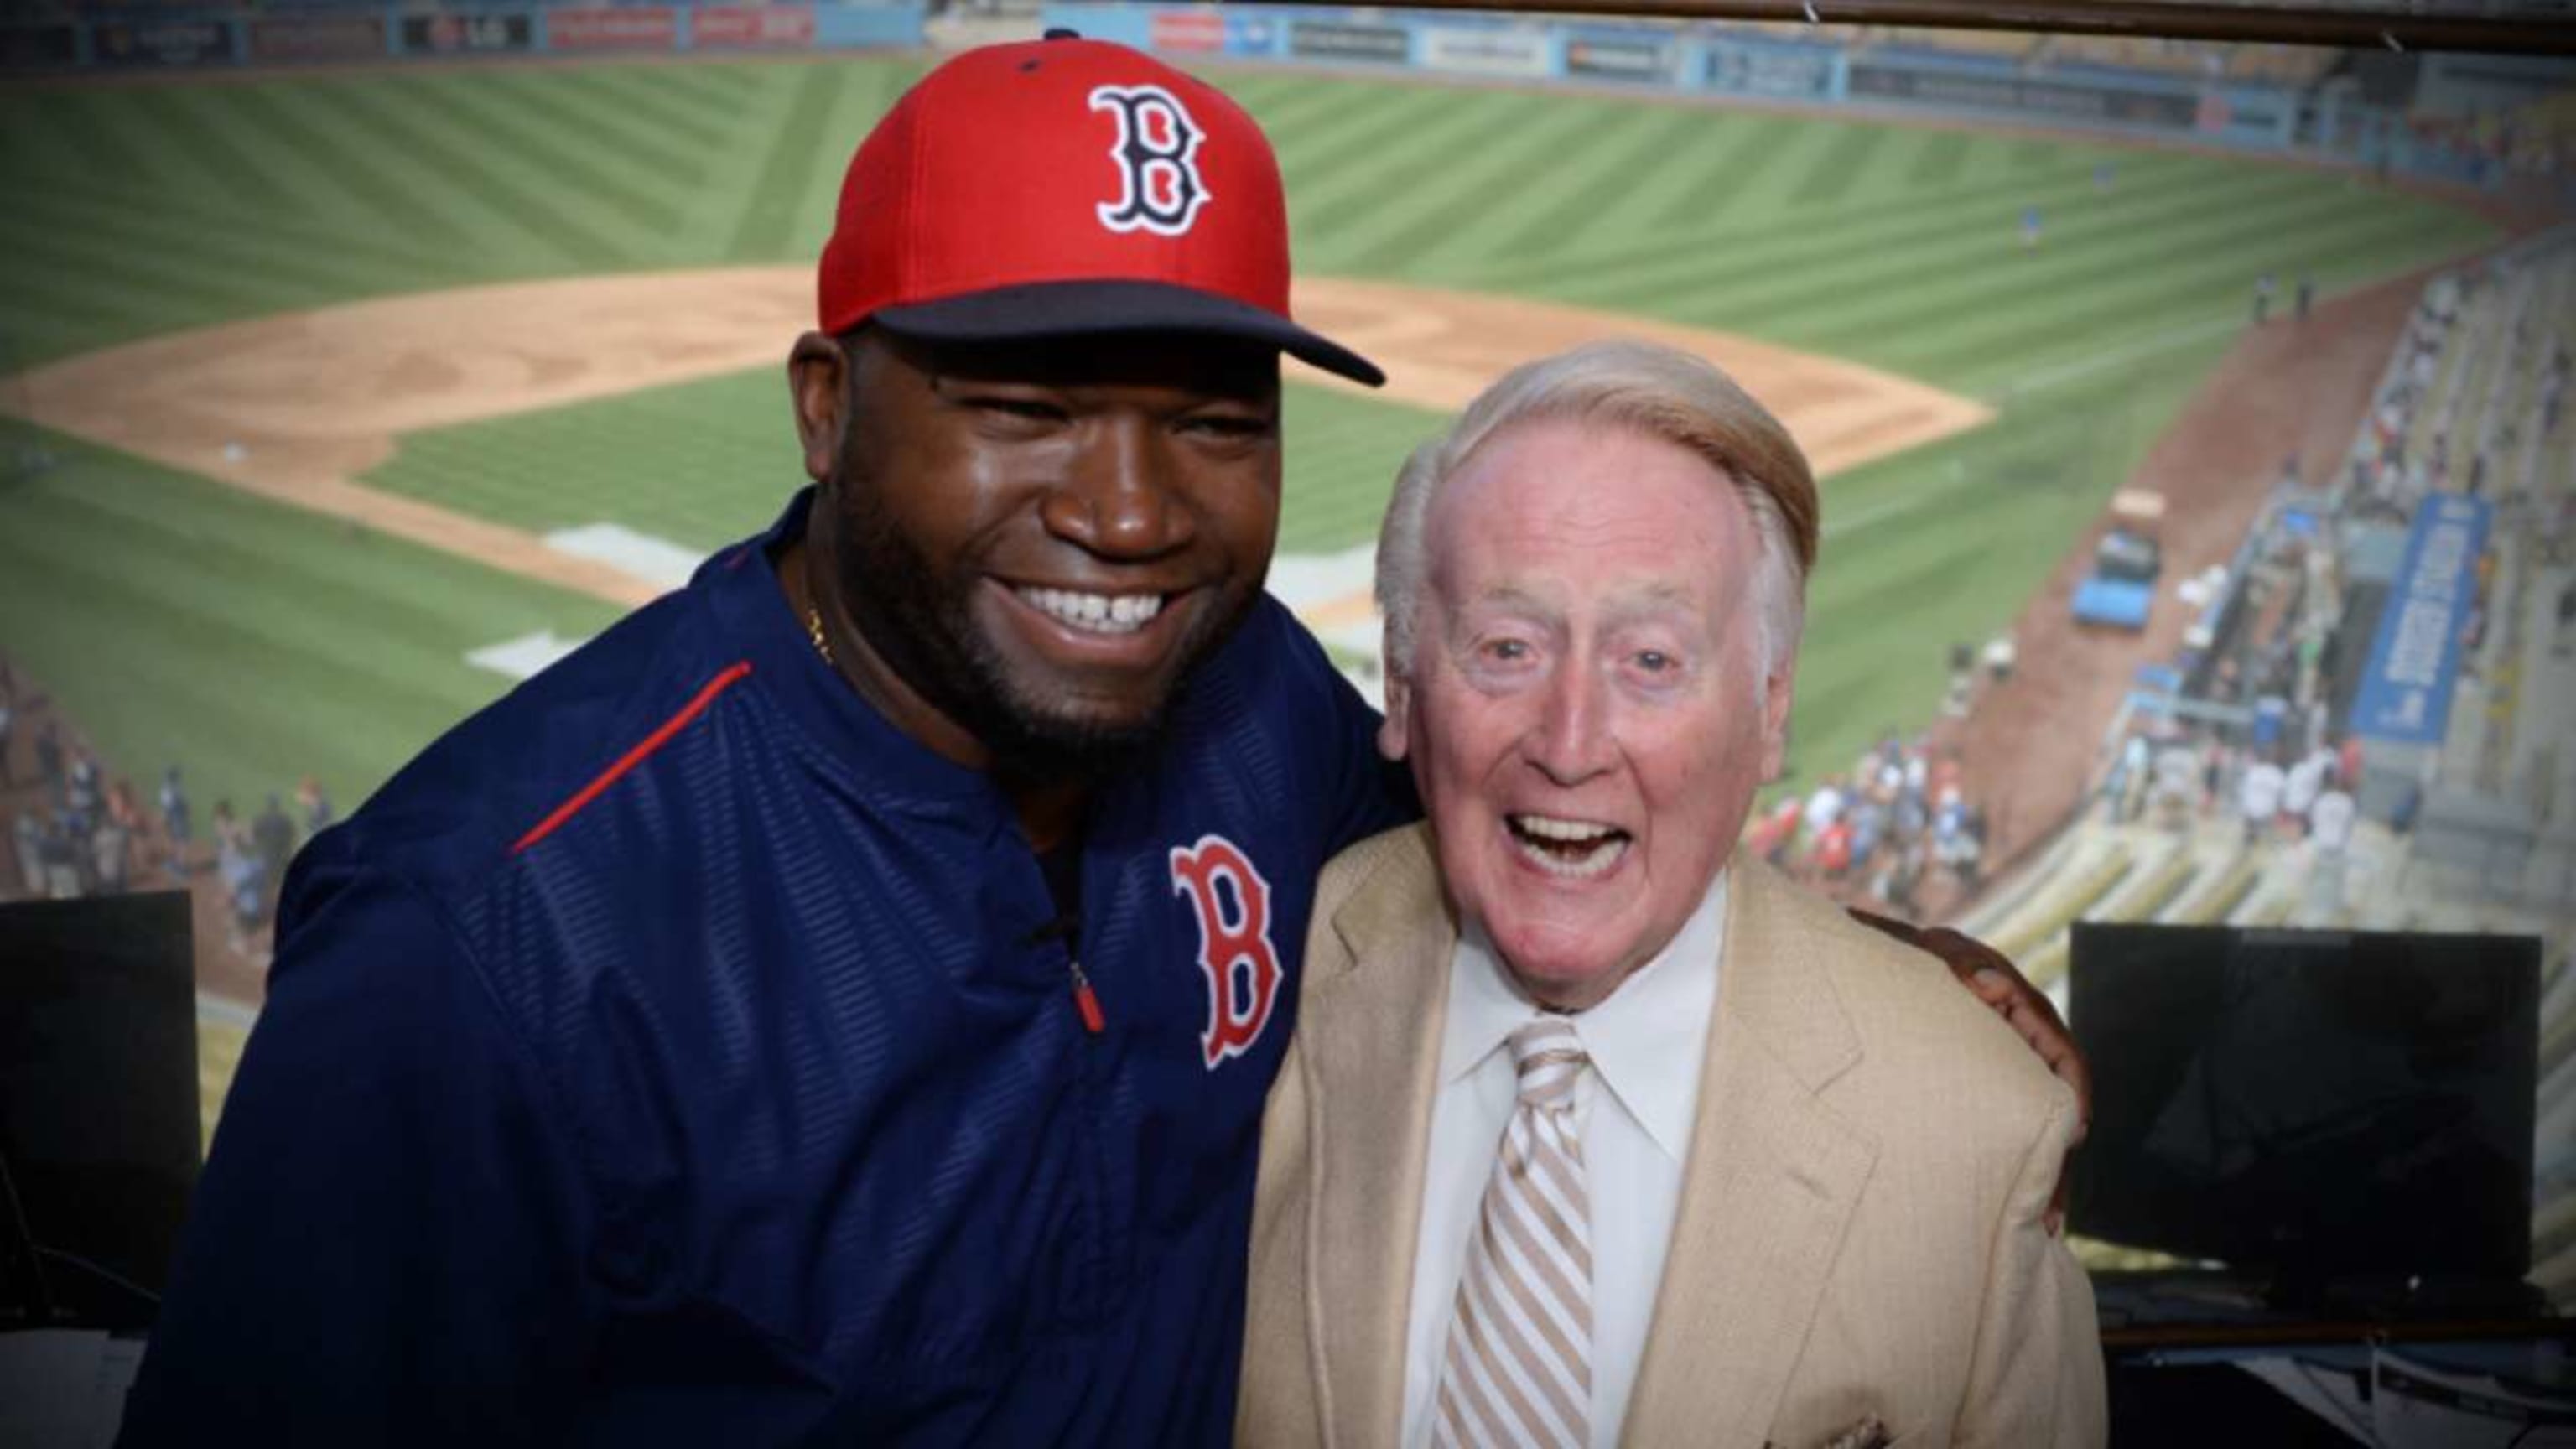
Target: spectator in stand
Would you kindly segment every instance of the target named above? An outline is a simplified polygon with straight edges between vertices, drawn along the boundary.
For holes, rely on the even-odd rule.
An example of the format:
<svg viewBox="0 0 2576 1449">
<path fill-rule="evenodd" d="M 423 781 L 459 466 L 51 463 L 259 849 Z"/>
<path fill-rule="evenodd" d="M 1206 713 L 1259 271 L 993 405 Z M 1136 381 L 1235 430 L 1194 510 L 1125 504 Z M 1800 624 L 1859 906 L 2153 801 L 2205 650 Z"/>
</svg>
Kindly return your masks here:
<svg viewBox="0 0 2576 1449">
<path fill-rule="evenodd" d="M 1823 780 L 1807 799 L 1803 817 L 1810 848 L 1821 838 L 1825 830 L 1842 816 L 1846 801 L 1839 777 L 1829 776 Z"/>
<path fill-rule="evenodd" d="M 212 832 L 217 854 L 217 874 L 225 892 L 229 918 L 229 946 L 235 954 L 247 954 L 250 935 L 263 920 L 266 900 L 264 889 L 269 870 L 253 845 L 251 833 L 238 819 L 228 799 L 218 799 L 212 814 Z"/>
<path fill-rule="evenodd" d="M 44 868 L 44 895 L 54 899 L 75 899 L 83 894 L 84 864 L 75 843 L 68 812 L 58 811 L 44 829 L 40 850 Z"/>
<path fill-rule="evenodd" d="M 33 811 L 21 809 L 14 822 L 13 842 L 18 868 L 21 892 L 26 899 L 40 899 L 46 895 L 46 881 L 43 854 L 43 828 Z"/>
<path fill-rule="evenodd" d="M 130 780 L 119 778 L 111 783 L 107 792 L 106 817 L 121 830 L 124 839 L 123 876 L 130 880 L 139 867 L 146 864 L 141 848 L 148 835 L 148 822 Z"/>
<path fill-rule="evenodd" d="M 1916 895 L 1923 869 L 1923 846 L 1918 842 L 1902 844 L 1890 853 L 1890 865 L 1881 878 L 1879 894 L 1892 908 L 1909 917 L 1916 913 Z"/>
<path fill-rule="evenodd" d="M 2175 739 L 2164 743 L 2153 752 L 2147 804 L 2161 827 L 2172 829 L 2184 828 L 2206 795 L 2203 762 L 2199 753 L 2186 741 Z"/>
<path fill-rule="evenodd" d="M 2281 812 L 2292 821 L 2303 837 L 2310 828 L 2310 814 L 2326 782 L 2333 760 L 2331 752 L 2317 751 L 2302 758 L 2286 772 L 2281 803 Z"/>
<path fill-rule="evenodd" d="M 1967 812 L 1958 788 L 1954 785 L 1942 787 L 1934 814 L 1933 825 L 1934 853 L 1936 861 L 1964 880 L 1966 873 L 1964 867 L 1973 849 L 1966 830 Z"/>
<path fill-rule="evenodd" d="M 2343 883 L 2347 860 L 2347 850 L 2356 812 L 2355 802 L 2338 781 L 2330 783 L 2319 795 L 2310 810 L 2311 857 L 2308 899 L 2309 909 L 2322 914 L 2339 909 L 2343 902 Z"/>
<path fill-rule="evenodd" d="M 11 758 L 11 747 L 14 720 L 13 701 L 8 695 L 0 695 L 0 789 L 5 789 L 15 784 Z"/>
<path fill-rule="evenodd" d="M 59 809 L 65 804 L 66 788 L 65 764 L 62 746 L 52 721 L 48 720 L 40 727 L 36 736 L 34 749 L 38 775 L 46 787 L 48 807 Z"/>
<path fill-rule="evenodd" d="M 304 818 L 305 838 L 309 839 L 331 825 L 336 818 L 331 802 L 317 778 L 308 774 L 300 782 L 296 796 Z"/>
<path fill-rule="evenodd" d="M 180 767 L 173 764 L 166 767 L 158 801 L 170 843 L 170 868 L 173 874 L 183 876 L 188 873 L 187 849 L 190 843 L 192 826 L 190 806 L 182 785 Z"/>
<path fill-rule="evenodd" d="M 262 920 L 275 900 L 289 860 L 297 843 L 294 824 L 284 809 L 278 795 L 272 791 L 266 798 L 264 809 L 250 827 L 251 844 L 263 867 L 263 876 L 260 887 Z"/>
<path fill-rule="evenodd" d="M 1887 809 L 1881 792 L 1876 789 L 1860 798 L 1847 813 L 1845 823 L 1849 828 L 1847 873 L 1866 874 L 1880 845 L 1887 821 Z"/>
<path fill-rule="evenodd" d="M 2244 828 L 2244 842 L 2249 847 L 2257 843 L 2264 832 L 2272 827 L 2281 809 L 2286 786 L 2286 777 L 2280 766 L 2267 758 L 2259 758 L 2244 771 L 2239 783 L 2238 802 Z"/>
<path fill-rule="evenodd" d="M 97 818 L 103 812 L 104 802 L 101 772 L 94 758 L 85 750 L 75 750 L 70 764 L 65 789 L 65 805 L 84 824 Z"/>
<path fill-rule="evenodd" d="M 2330 782 L 2319 794 L 2310 809 L 2310 838 L 2315 851 L 2321 856 L 2340 856 L 2347 850 L 2356 814 L 2356 802 L 2339 782 Z"/>
<path fill-rule="evenodd" d="M 1880 751 L 1881 764 L 1877 775 L 1876 796 L 1882 803 L 1892 802 L 1903 789 L 1906 777 L 1907 749 L 1904 743 L 1891 734 L 1883 741 Z"/>
<path fill-rule="evenodd" d="M 1961 827 L 1962 847 L 1957 867 L 1962 889 L 1972 891 L 1979 885 L 1988 835 L 1988 820 L 1982 807 L 1972 804 L 1965 809 Z"/>
<path fill-rule="evenodd" d="M 2104 783 L 2102 791 L 2106 821 L 2114 824 L 2125 823 L 2138 814 L 2138 802 L 2145 796 L 2150 774 L 2150 748 L 2144 733 L 2132 732 L 2127 736 Z"/>
<path fill-rule="evenodd" d="M 1776 867 L 1786 867 L 1789 851 L 1797 836 L 1802 814 L 1801 803 L 1794 795 L 1783 799 L 1747 833 L 1746 847 L 1751 854 Z"/>
<path fill-rule="evenodd" d="M 1847 877 L 1853 862 L 1853 824 L 1848 818 L 1837 818 L 1827 825 L 1817 840 L 1814 852 L 1814 866 L 1828 880 L 1839 881 Z"/>
<path fill-rule="evenodd" d="M 129 827 L 110 811 L 101 814 L 92 826 L 89 838 L 92 889 L 101 894 L 117 894 L 129 889 L 129 860 L 132 838 Z"/>
</svg>

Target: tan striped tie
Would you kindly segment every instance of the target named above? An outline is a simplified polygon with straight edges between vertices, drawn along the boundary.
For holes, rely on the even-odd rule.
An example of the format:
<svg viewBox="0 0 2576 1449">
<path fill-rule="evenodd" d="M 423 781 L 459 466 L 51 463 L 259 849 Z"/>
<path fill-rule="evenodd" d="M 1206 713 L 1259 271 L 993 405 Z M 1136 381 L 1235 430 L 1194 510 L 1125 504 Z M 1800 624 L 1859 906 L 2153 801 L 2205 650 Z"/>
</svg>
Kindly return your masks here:
<svg viewBox="0 0 2576 1449">
<path fill-rule="evenodd" d="M 1464 1449 L 1493 1445 L 1586 1447 L 1589 1438 L 1592 1271 L 1585 1172 L 1574 1121 L 1575 1087 L 1588 1059 L 1570 1021 L 1544 1016 L 1515 1032 L 1509 1040 L 1519 1078 L 1518 1103 L 1504 1135 L 1459 1286 L 1438 1388 L 1435 1445 Z"/>
</svg>

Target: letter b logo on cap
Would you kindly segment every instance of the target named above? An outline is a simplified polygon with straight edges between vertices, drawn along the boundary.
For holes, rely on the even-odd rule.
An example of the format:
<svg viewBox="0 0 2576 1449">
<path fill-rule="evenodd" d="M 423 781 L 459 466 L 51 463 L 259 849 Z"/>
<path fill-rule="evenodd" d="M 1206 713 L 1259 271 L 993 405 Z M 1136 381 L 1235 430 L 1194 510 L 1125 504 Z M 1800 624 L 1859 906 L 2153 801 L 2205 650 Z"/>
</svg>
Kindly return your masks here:
<svg viewBox="0 0 2576 1449">
<path fill-rule="evenodd" d="M 1110 153 L 1120 172 L 1120 198 L 1098 204 L 1095 212 L 1104 227 L 1122 233 L 1141 229 L 1172 237 L 1188 232 L 1199 210 L 1211 199 L 1195 158 L 1204 135 L 1179 100 L 1164 88 L 1155 85 L 1101 86 L 1089 93 L 1090 109 L 1111 112 L 1118 124 L 1118 139 Z"/>
</svg>

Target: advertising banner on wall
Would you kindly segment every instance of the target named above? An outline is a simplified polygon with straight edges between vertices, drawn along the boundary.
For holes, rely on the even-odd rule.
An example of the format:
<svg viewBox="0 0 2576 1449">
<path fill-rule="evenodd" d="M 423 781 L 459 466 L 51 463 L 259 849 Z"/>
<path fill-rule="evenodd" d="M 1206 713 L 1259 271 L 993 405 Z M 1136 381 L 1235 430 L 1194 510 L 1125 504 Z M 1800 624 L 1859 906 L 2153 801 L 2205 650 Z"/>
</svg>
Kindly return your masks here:
<svg viewBox="0 0 2576 1449">
<path fill-rule="evenodd" d="M 546 38 L 550 49 L 576 51 L 670 50 L 677 46 L 678 25 L 675 11 L 666 7 L 621 7 L 617 8 L 550 9 L 546 13 Z"/>
<path fill-rule="evenodd" d="M 2200 99 L 2193 93 L 2136 90 L 2023 77 L 1901 67 L 1871 62 L 1854 62 L 1849 68 L 1849 92 L 1855 99 L 1884 100 L 2025 114 L 2052 120 L 2105 123 L 2181 131 L 2197 129 L 2201 118 Z"/>
<path fill-rule="evenodd" d="M 2351 731 L 2373 741 L 2432 745 L 2444 739 L 2460 660 L 2462 636 L 2473 602 L 2477 560 L 2484 546 L 2491 518 L 2491 507 L 2480 498 L 2436 493 L 2418 505 L 2401 566 L 2380 618 L 2350 717 Z"/>
<path fill-rule="evenodd" d="M 1804 100 L 1829 100 L 1835 97 L 1841 53 L 1832 49 L 1803 46 L 1710 43 L 1704 80 L 1708 88 L 1735 94 L 1769 98 Z"/>
<path fill-rule="evenodd" d="M 1226 23 L 1224 17 L 1214 9 L 1179 11 L 1158 11 L 1152 17 L 1149 32 L 1149 47 L 1157 52 L 1180 53 L 1219 53 L 1226 48 Z"/>
<path fill-rule="evenodd" d="M 44 25 L 0 28 L 0 69 L 46 69 L 71 65 L 77 57 L 77 34 L 70 25 Z"/>
<path fill-rule="evenodd" d="M 179 20 L 102 23 L 95 28 L 92 39 L 95 64 L 120 68 L 175 68 L 229 63 L 234 60 L 232 26 L 226 21 L 211 19 L 183 19 Z"/>
<path fill-rule="evenodd" d="M 807 49 L 813 46 L 816 30 L 813 6 L 801 4 L 708 6 L 695 9 L 691 17 L 691 45 L 696 48 L 779 49 Z"/>
<path fill-rule="evenodd" d="M 1569 76 L 1660 84 L 1671 82 L 1677 72 L 1680 47 L 1669 38 L 1640 35 L 1596 35 L 1577 32 L 1567 36 L 1564 47 L 1564 70 Z"/>
<path fill-rule="evenodd" d="M 353 60 L 384 57 L 387 53 L 387 28 L 384 16 L 314 16 L 253 19 L 248 26 L 248 51 L 251 61 L 266 63 Z"/>
<path fill-rule="evenodd" d="M 1399 27 L 1301 19 L 1288 22 L 1288 47 L 1290 54 L 1303 58 L 1328 61 L 1402 65 L 1410 59 L 1409 34 Z"/>
<path fill-rule="evenodd" d="M 923 7 L 918 0 L 897 4 L 875 3 L 862 5 L 826 4 L 814 10 L 815 44 L 821 48 L 914 47 L 924 44 Z"/>
<path fill-rule="evenodd" d="M 1229 55 L 1269 57 L 1277 56 L 1284 34 L 1284 25 L 1276 18 L 1258 13 L 1228 13 L 1225 17 L 1225 49 Z"/>
<path fill-rule="evenodd" d="M 526 13 L 488 14 L 447 14 L 405 17 L 402 22 L 402 45 L 405 52 L 435 54 L 503 54 L 530 50 L 533 42 L 533 23 Z"/>
<path fill-rule="evenodd" d="M 1454 74 L 1515 79 L 1539 79 L 1550 74 L 1549 42 L 1544 32 L 1523 29 L 1426 26 L 1418 30 L 1420 63 L 1427 69 Z"/>
</svg>

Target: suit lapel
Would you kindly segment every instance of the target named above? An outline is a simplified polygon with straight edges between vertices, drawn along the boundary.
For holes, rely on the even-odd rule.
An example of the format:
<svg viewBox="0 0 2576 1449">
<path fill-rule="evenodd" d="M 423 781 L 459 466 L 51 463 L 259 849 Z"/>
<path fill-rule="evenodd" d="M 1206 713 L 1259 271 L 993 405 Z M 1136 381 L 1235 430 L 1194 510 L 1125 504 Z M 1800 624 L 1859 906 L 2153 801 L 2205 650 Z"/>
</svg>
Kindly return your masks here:
<svg viewBox="0 0 2576 1449">
<path fill-rule="evenodd" d="M 1647 1347 L 1622 1433 L 1625 1443 L 1759 1446 L 1787 1386 L 1843 1236 L 1876 1156 L 1875 1142 L 1817 1101 L 1818 1091 L 1859 1057 L 1858 1044 L 1819 957 L 1831 945 L 1813 924 L 1797 919 L 1808 903 L 1766 867 L 1740 855 L 1731 868 L 1721 982 L 1686 1173 Z"/>
<path fill-rule="evenodd" d="M 1392 1445 L 1400 1435 L 1408 1314 L 1430 1120 L 1455 934 L 1439 889 L 1425 827 L 1416 826 L 1414 844 L 1347 900 L 1332 923 L 1349 956 L 1340 969 L 1309 979 L 1300 1006 L 1299 1038 L 1318 1147 L 1309 1209 L 1310 1341 L 1317 1345 L 1327 1441 L 1350 1445 Z"/>
</svg>

